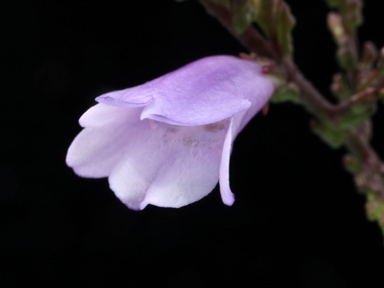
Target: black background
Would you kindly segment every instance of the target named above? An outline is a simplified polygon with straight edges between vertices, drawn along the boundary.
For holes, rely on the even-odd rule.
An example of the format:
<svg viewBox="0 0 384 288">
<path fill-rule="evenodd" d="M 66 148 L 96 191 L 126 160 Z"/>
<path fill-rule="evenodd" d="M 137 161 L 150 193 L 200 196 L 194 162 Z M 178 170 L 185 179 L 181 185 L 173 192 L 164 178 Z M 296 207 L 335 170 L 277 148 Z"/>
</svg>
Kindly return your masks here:
<svg viewBox="0 0 384 288">
<path fill-rule="evenodd" d="M 118 201 L 109 189 L 106 179 L 94 180 L 78 178 L 64 163 L 67 148 L 80 129 L 77 122 L 82 113 L 92 105 L 95 97 L 105 92 L 138 85 L 204 56 L 220 54 L 236 55 L 245 50 L 194 0 L 179 3 L 170 0 L 116 1 L 26 1 L 1 1 L 0 8 L 1 109 L 0 216 L 0 287 L 263 287 L 378 287 L 383 284 L 384 258 L 383 240 L 377 225 L 365 220 L 364 197 L 355 192 L 351 176 L 343 170 L 341 163 L 342 152 L 329 149 L 309 129 L 310 116 L 299 107 L 290 104 L 272 105 L 266 117 L 258 115 L 239 136 L 235 144 L 231 160 L 231 186 L 236 195 L 236 202 L 231 208 L 222 204 L 217 187 L 210 195 L 198 202 L 180 209 L 167 209 L 150 206 L 139 212 L 131 211 Z M 297 1 L 289 1 L 299 23 L 294 32 L 297 62 L 306 75 L 327 97 L 330 80 L 337 69 L 333 55 L 335 46 L 325 27 L 326 7 L 323 1 Z M 365 9 L 366 23 L 359 31 L 362 40 L 370 39 L 383 46 L 379 1 L 367 1 Z M 374 117 L 375 136 L 372 144 L 384 157 L 383 115 Z"/>
</svg>

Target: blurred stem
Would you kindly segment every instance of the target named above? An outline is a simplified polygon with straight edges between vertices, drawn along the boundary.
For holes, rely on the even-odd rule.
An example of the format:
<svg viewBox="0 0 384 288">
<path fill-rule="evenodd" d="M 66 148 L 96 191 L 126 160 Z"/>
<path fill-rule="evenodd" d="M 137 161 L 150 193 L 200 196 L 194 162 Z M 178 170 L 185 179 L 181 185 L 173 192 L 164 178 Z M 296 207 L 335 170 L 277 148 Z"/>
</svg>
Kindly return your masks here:
<svg viewBox="0 0 384 288">
<path fill-rule="evenodd" d="M 232 27 L 232 17 L 231 12 L 225 7 L 215 3 L 210 0 L 199 0 L 200 2 L 209 14 L 214 17 L 242 44 L 253 52 L 257 54 L 268 58 L 275 59 L 279 57 L 279 56 L 268 41 L 265 40 L 253 27 L 249 27 L 240 35 L 236 34 Z"/>
<path fill-rule="evenodd" d="M 358 81 L 358 69 L 357 69 L 359 58 L 358 39 L 356 31 L 356 28 L 352 29 L 346 29 L 349 40 L 349 45 L 351 53 L 353 64 L 353 69 L 350 71 L 348 71 L 347 75 L 351 89 L 356 90 Z M 348 27 L 345 22 L 345 19 L 343 19 L 344 25 L 346 27 Z"/>
<path fill-rule="evenodd" d="M 380 159 L 377 154 L 374 150 L 369 144 L 367 139 L 363 138 L 357 129 L 351 129 L 348 133 L 347 138 L 346 145 L 349 151 L 351 151 L 359 161 L 365 168 L 369 168 L 373 169 L 381 163 Z"/>
<path fill-rule="evenodd" d="M 301 92 L 300 96 L 301 101 L 306 109 L 311 113 L 317 116 L 317 118 L 327 120 L 327 121 L 334 116 L 334 111 L 336 110 L 336 106 L 332 104 L 324 98 L 321 94 L 304 76 L 297 67 L 293 61 L 289 60 L 283 59 L 281 65 L 283 66 L 286 73 L 288 77 L 288 81 L 295 83 Z"/>
<path fill-rule="evenodd" d="M 337 124 L 340 113 L 350 108 L 353 102 L 349 100 L 336 105 L 329 102 L 325 98 L 304 76 L 292 60 L 283 58 L 271 43 L 262 36 L 254 27 L 250 26 L 240 35 L 236 34 L 231 25 L 231 12 L 226 8 L 210 0 L 199 0 L 208 13 L 214 17 L 243 45 L 251 51 L 262 57 L 266 57 L 274 60 L 276 64 L 283 68 L 289 82 L 293 82 L 301 90 L 300 99 L 304 107 L 317 118 L 327 122 Z M 367 138 L 363 134 L 358 133 L 358 129 L 352 128 L 348 132 L 345 146 L 368 170 L 374 170 L 382 163 L 379 157 L 370 144 Z M 357 61 L 357 42 L 356 35 L 353 35 L 354 49 L 353 53 Z M 372 91 L 364 91 L 369 94 L 373 92 Z M 376 86 L 375 90 L 381 88 Z M 384 195 L 380 195 L 383 199 Z"/>
<path fill-rule="evenodd" d="M 288 59 L 282 59 L 278 53 L 274 48 L 254 27 L 250 26 L 240 35 L 236 34 L 231 25 L 231 12 L 224 7 L 215 3 L 210 0 L 199 0 L 209 14 L 216 18 L 238 41 L 251 51 L 255 53 L 259 56 L 266 57 L 271 59 L 278 60 L 279 64 L 284 68 L 288 77 L 288 81 L 294 82 L 302 92 L 301 95 L 301 99 L 306 109 L 321 119 L 333 113 L 334 109 L 333 105 L 325 99 L 303 75 L 292 61 Z"/>
</svg>

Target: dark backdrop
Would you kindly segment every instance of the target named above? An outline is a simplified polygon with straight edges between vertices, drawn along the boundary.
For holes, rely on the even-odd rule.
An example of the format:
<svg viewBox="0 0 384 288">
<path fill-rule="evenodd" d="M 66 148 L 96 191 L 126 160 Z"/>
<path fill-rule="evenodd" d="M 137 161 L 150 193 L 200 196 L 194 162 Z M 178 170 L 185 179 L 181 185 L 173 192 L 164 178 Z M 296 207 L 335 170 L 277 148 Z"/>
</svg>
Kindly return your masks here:
<svg viewBox="0 0 384 288">
<path fill-rule="evenodd" d="M 309 131 L 310 116 L 299 107 L 288 104 L 271 106 L 267 117 L 258 115 L 237 138 L 231 160 L 231 186 L 236 195 L 236 202 L 231 208 L 223 205 L 217 188 L 207 197 L 196 203 L 180 209 L 167 209 L 150 206 L 141 212 L 130 211 L 115 198 L 105 179 L 93 180 L 79 178 L 65 164 L 66 149 L 79 131 L 78 118 L 93 102 L 95 97 L 107 91 L 125 88 L 142 83 L 204 56 L 220 54 L 236 55 L 245 50 L 193 0 L 180 3 L 171 0 L 115 1 L 58 1 L 8 0 L 0 3 L 1 18 L 1 126 L 0 261 L 0 287 L 288 287 L 378 287 L 383 284 L 384 258 L 383 239 L 376 224 L 366 221 L 364 209 L 364 197 L 356 193 L 350 175 L 341 168 L 342 151 L 331 150 Z M 299 26 L 295 29 L 296 58 L 299 65 L 313 83 L 328 97 L 328 87 L 333 74 L 337 69 L 333 56 L 334 46 L 325 26 L 326 8 L 322 0 L 302 1 L 290 1 Z M 369 38 L 383 46 L 379 1 L 367 1 L 365 12 L 368 19 L 360 32 L 362 40 Z M 383 117 L 375 116 L 375 146 L 384 157 Z"/>
</svg>

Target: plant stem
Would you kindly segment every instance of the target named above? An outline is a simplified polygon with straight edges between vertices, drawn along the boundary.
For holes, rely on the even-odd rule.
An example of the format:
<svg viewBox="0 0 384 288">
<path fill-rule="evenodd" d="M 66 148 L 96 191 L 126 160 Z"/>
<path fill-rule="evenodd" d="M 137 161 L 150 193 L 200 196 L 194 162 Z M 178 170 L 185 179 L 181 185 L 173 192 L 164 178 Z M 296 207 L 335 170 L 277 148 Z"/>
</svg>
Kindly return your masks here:
<svg viewBox="0 0 384 288">
<path fill-rule="evenodd" d="M 214 17 L 245 47 L 259 56 L 272 59 L 284 69 L 288 81 L 295 83 L 301 92 L 301 102 L 305 108 L 317 118 L 331 123 L 337 121 L 339 113 L 349 108 L 347 102 L 341 103 L 336 105 L 329 102 L 324 97 L 304 76 L 295 64 L 291 59 L 282 58 L 270 42 L 265 39 L 254 27 L 250 26 L 240 35 L 236 34 L 232 27 L 231 18 L 232 16 L 230 11 L 224 7 L 210 0 L 199 0 L 208 13 Z M 383 165 L 381 160 L 370 144 L 366 136 L 362 133 L 358 133 L 358 129 L 351 128 L 347 135 L 346 147 L 359 161 L 365 169 L 373 170 L 377 170 L 377 167 Z M 384 200 L 384 193 L 380 195 Z"/>
<path fill-rule="evenodd" d="M 307 81 L 300 71 L 292 61 L 288 59 L 282 59 L 281 58 L 273 47 L 254 27 L 250 26 L 239 36 L 232 28 L 231 21 L 231 12 L 224 7 L 214 3 L 210 0 L 200 0 L 200 2 L 205 8 L 207 12 L 218 20 L 236 39 L 248 49 L 260 56 L 276 60 L 277 58 L 282 60 L 279 61 L 285 70 L 289 81 L 293 82 L 301 89 L 301 99 L 306 109 L 310 112 L 314 114 L 319 118 L 323 118 L 334 111 L 335 105 L 332 104 L 323 97 L 308 80 Z"/>
</svg>

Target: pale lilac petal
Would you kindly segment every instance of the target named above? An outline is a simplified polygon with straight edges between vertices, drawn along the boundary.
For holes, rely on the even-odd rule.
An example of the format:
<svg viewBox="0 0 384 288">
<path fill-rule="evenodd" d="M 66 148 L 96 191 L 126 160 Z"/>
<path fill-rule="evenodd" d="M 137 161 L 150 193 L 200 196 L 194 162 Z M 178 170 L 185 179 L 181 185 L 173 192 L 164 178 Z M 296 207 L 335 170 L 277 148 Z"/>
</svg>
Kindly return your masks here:
<svg viewBox="0 0 384 288">
<path fill-rule="evenodd" d="M 147 83 L 136 87 L 110 93 L 100 96 L 96 100 L 102 103 L 117 106 L 146 105 L 140 119 L 148 118 L 171 124 L 189 126 L 202 125 L 217 122 L 231 117 L 237 113 L 246 109 L 252 104 L 263 103 L 270 97 L 263 89 L 263 85 L 269 85 L 270 81 L 262 74 L 260 66 L 253 62 L 230 56 L 213 56 L 201 59 Z"/>
<path fill-rule="evenodd" d="M 263 74 L 259 65 L 255 63 L 230 56 L 215 56 L 201 59 L 183 67 L 158 79 L 152 102 L 145 106 L 141 118 L 149 118 L 168 123 L 188 126 L 189 125 L 202 125 L 216 122 L 227 119 L 240 112 L 248 108 L 253 104 L 264 103 L 269 98 L 269 94 L 265 93 L 262 88 L 266 82 L 270 85 L 270 81 Z"/>
<path fill-rule="evenodd" d="M 130 208 L 135 210 L 139 210 L 141 204 L 144 199 L 149 186 L 157 174 L 161 166 L 166 160 L 166 155 L 162 154 L 163 145 L 160 131 L 152 131 L 151 125 L 155 128 L 156 123 L 149 123 L 153 120 L 144 120 L 140 125 L 142 129 L 135 129 L 136 134 L 134 138 L 128 143 L 124 154 L 114 167 L 109 176 L 109 180 L 110 188 L 123 203 Z M 149 126 L 144 127 L 143 125 Z"/>
<path fill-rule="evenodd" d="M 220 191 L 223 203 L 230 206 L 235 202 L 235 198 L 230 188 L 230 183 L 229 178 L 230 174 L 230 157 L 233 143 L 236 137 L 250 120 L 254 117 L 256 113 L 260 111 L 264 105 L 268 102 L 269 98 L 272 94 L 274 89 L 273 83 L 267 79 L 267 81 L 261 80 L 259 84 L 259 89 L 257 90 L 256 97 L 252 103 L 251 107 L 247 110 L 241 112 L 232 117 L 230 125 L 224 144 L 220 166 L 220 176 L 219 181 L 220 187 Z"/>
<path fill-rule="evenodd" d="M 246 113 L 244 110 L 243 112 L 230 119 L 232 120 L 230 122 L 229 128 L 226 135 L 222 151 L 220 166 L 220 175 L 219 177 L 220 191 L 223 203 L 230 206 L 234 203 L 235 199 L 234 195 L 231 190 L 229 178 L 230 174 L 230 157 L 234 140 L 239 131 L 239 128 L 241 124 L 241 121 Z"/>
<path fill-rule="evenodd" d="M 143 137 L 139 143 L 127 150 L 125 156 L 114 169 L 109 178 L 111 188 L 122 202 L 132 209 L 142 209 L 149 204 L 165 207 L 180 207 L 194 202 L 209 194 L 218 182 L 221 153 L 228 125 L 227 121 L 209 126 L 187 127 L 169 125 L 157 122 L 158 127 L 153 127 L 152 131 Z M 144 122 L 154 120 L 144 120 Z"/>
<path fill-rule="evenodd" d="M 203 104 L 196 101 L 196 105 L 189 105 L 188 110 L 184 107 L 178 107 L 178 105 L 173 105 L 173 107 L 167 102 L 160 101 L 150 104 L 144 108 L 141 116 L 141 120 L 147 118 L 166 123 L 176 125 L 190 126 L 203 125 L 217 122 L 229 118 L 243 110 L 247 109 L 251 106 L 251 102 L 245 99 L 238 99 L 236 101 L 228 96 L 226 100 L 225 93 L 221 93 L 222 102 L 220 101 L 213 105 L 210 100 L 206 100 L 206 106 L 197 106 Z"/>
<path fill-rule="evenodd" d="M 108 176 L 113 167 L 122 156 L 133 134 L 132 127 L 136 127 L 141 122 L 139 118 L 142 108 L 119 108 L 111 107 L 100 104 L 93 107 L 84 114 L 81 121 L 82 125 L 89 127 L 83 129 L 74 140 L 68 150 L 66 161 L 67 165 L 73 168 L 78 175 L 84 177 L 96 178 Z M 116 118 L 111 118 L 112 114 L 113 112 Z"/>
<path fill-rule="evenodd" d="M 117 107 L 141 107 L 146 105 L 151 102 L 153 98 L 152 93 L 153 89 L 151 89 L 151 84 L 146 84 L 122 90 L 114 91 L 104 94 L 96 98 L 97 102 Z"/>
<path fill-rule="evenodd" d="M 96 104 L 85 112 L 80 118 L 79 122 L 82 127 L 101 127 L 107 125 L 112 125 L 120 123 L 128 122 L 133 121 L 138 121 L 137 117 L 137 113 L 130 113 L 134 110 L 130 110 L 125 108 L 111 106 L 103 104 Z"/>
<path fill-rule="evenodd" d="M 255 81 L 258 81 L 258 89 L 255 93 L 255 98 L 251 100 L 252 104 L 249 108 L 245 113 L 241 112 L 241 121 L 236 129 L 236 133 L 234 135 L 234 139 L 238 134 L 248 123 L 263 107 L 267 104 L 269 99 L 273 93 L 274 89 L 273 83 L 268 78 L 264 77 L 265 78 L 255 79 Z M 239 116 L 234 116 L 237 117 Z"/>
<path fill-rule="evenodd" d="M 233 140 L 234 142 L 233 135 L 233 121 L 231 121 L 229 129 L 225 139 L 223 148 L 222 152 L 222 156 L 220 165 L 220 169 L 219 180 L 221 197 L 224 204 L 230 206 L 235 202 L 235 197 L 230 188 L 229 176 L 230 170 L 230 157 L 232 148 Z"/>
</svg>

